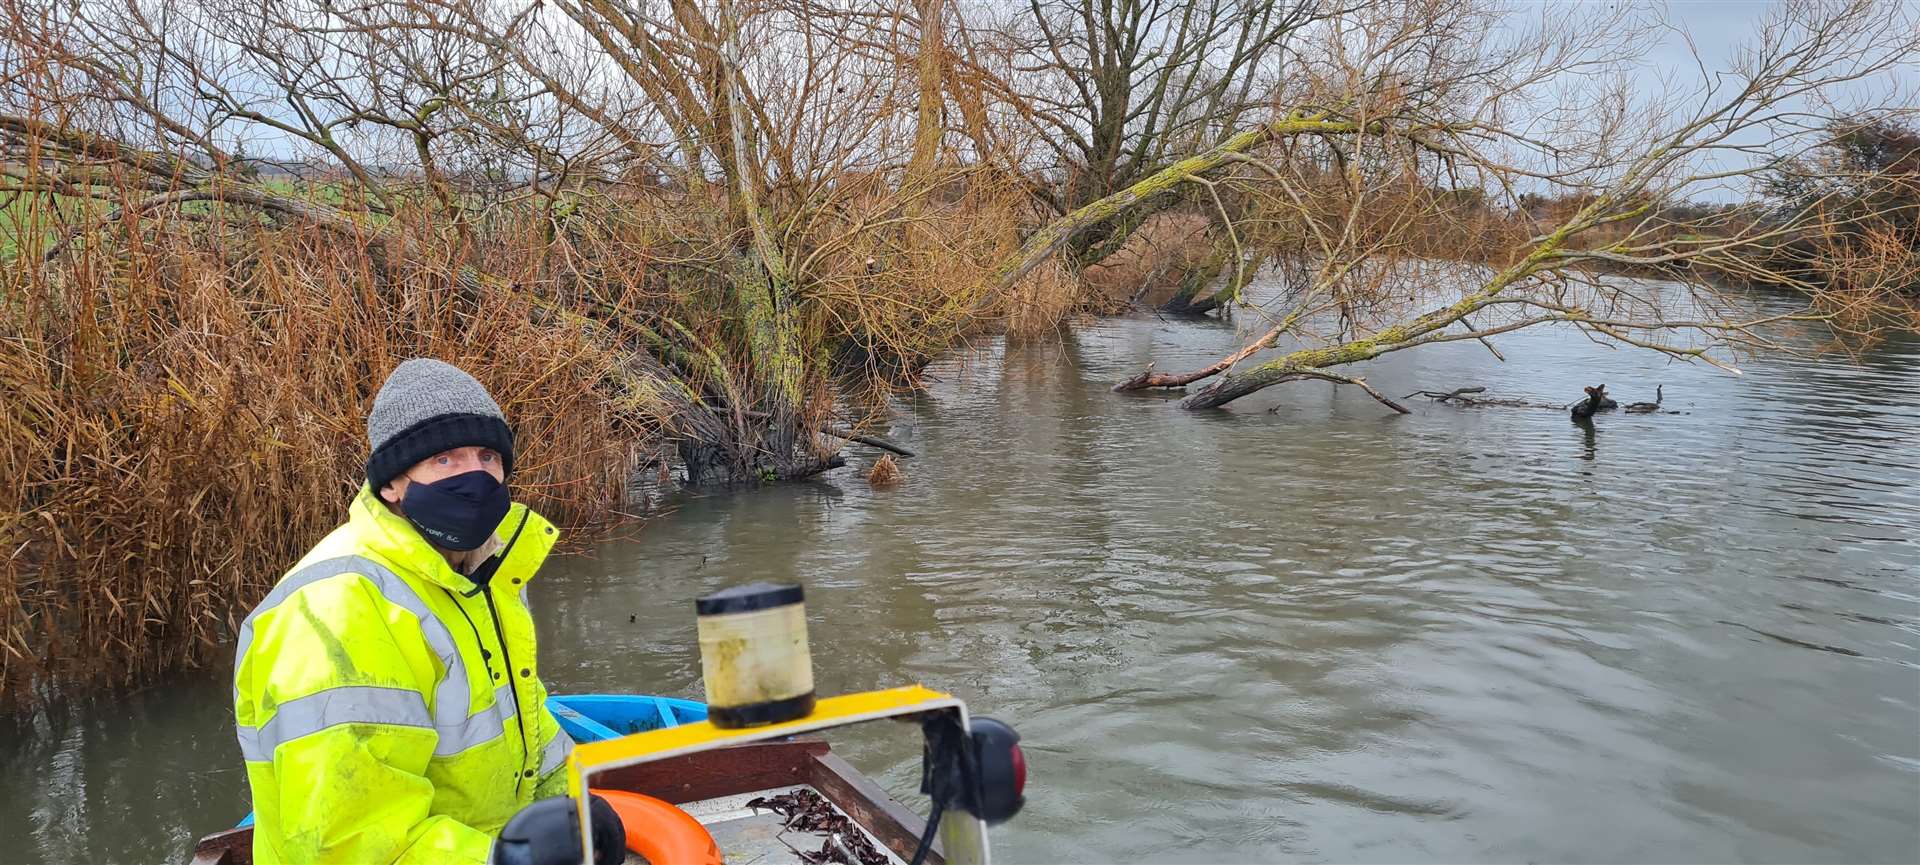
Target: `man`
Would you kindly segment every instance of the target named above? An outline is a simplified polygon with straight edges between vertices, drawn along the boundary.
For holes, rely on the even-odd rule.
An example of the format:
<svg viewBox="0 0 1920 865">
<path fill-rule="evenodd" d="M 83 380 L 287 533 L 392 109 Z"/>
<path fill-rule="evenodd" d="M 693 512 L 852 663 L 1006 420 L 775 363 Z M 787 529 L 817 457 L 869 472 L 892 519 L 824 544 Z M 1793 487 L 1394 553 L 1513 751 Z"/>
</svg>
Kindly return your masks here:
<svg viewBox="0 0 1920 865">
<path fill-rule="evenodd" d="M 536 798 L 565 794 L 564 763 L 573 744 L 544 706 L 547 693 L 536 672 L 536 641 L 524 589 L 557 540 L 550 522 L 511 499 L 504 484 L 513 467 L 513 437 L 496 402 L 473 377 L 439 360 L 415 359 L 400 364 L 383 384 L 367 420 L 367 482 L 350 505 L 349 518 L 290 570 L 241 626 L 235 676 L 236 720 L 256 813 L 255 862 L 484 863 L 503 823 Z"/>
</svg>

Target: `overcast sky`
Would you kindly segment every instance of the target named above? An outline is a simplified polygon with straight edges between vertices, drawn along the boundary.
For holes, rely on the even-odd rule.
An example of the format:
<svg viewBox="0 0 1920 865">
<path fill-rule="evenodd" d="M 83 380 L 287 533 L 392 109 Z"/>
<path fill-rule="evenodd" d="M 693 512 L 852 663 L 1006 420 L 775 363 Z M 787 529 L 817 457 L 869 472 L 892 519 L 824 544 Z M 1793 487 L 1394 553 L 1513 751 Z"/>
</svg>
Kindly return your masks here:
<svg viewBox="0 0 1920 865">
<path fill-rule="evenodd" d="M 1698 105 L 1704 70 L 1707 76 L 1731 70 L 1743 45 L 1753 40 L 1776 3 L 1759 0 L 1637 0 L 1628 5 L 1650 15 L 1660 15 L 1671 28 L 1657 31 L 1656 42 L 1631 47 L 1644 51 L 1638 62 L 1637 89 L 1647 96 L 1667 92 L 1675 104 Z M 1920 65 L 1859 82 L 1842 93 L 1855 93 L 1879 102 L 1898 92 L 1908 103 L 1920 108 Z M 1594 13 L 1599 8 L 1618 9 L 1620 0 L 1510 0 L 1517 21 L 1548 19 Z M 1711 201 L 1739 199 L 1749 193 L 1744 182 L 1731 182 L 1713 187 L 1695 187 L 1687 196 Z M 1737 167 L 1728 163 L 1746 161 L 1740 154 L 1720 153 L 1709 163 L 1720 169 Z M 1767 140 L 1757 129 L 1752 134 L 1736 136 L 1731 143 L 1754 144 Z M 1920 0 L 1902 0 L 1909 9 L 1920 9 Z"/>
<path fill-rule="evenodd" d="M 1668 0 L 1664 5 L 1666 21 L 1682 33 L 1667 32 L 1659 43 L 1649 48 L 1642 63 L 1649 86 L 1669 80 L 1667 75 L 1684 75 L 1680 83 L 1696 83 L 1699 77 L 1699 70 L 1682 34 L 1691 39 L 1708 71 L 1724 70 L 1731 67 L 1740 44 L 1757 34 L 1760 23 L 1775 4 L 1764 0 Z M 1550 13 L 1559 9 L 1575 15 L 1581 6 L 1619 7 L 1619 0 L 1510 0 L 1518 11 L 1529 7 Z M 1906 70 L 1900 78 L 1908 86 L 1920 81 L 1920 68 Z M 1903 0 L 1909 8 L 1916 7 L 1920 0 Z M 1629 5 L 1648 9 L 1646 2 L 1636 2 Z M 1650 9 L 1656 13 L 1661 7 L 1656 0 Z M 1887 87 L 1888 83 L 1882 80 L 1874 86 Z"/>
<path fill-rule="evenodd" d="M 1710 68 L 1724 68 L 1730 63 L 1733 51 L 1739 41 L 1755 31 L 1756 26 L 1770 4 L 1751 0 L 1670 0 L 1668 11 L 1669 20 L 1691 36 Z M 1684 44 L 1676 37 L 1657 47 L 1648 59 L 1668 66 L 1681 65 L 1692 66 L 1692 60 Z M 1570 0 L 1558 0 L 1571 5 Z"/>
</svg>

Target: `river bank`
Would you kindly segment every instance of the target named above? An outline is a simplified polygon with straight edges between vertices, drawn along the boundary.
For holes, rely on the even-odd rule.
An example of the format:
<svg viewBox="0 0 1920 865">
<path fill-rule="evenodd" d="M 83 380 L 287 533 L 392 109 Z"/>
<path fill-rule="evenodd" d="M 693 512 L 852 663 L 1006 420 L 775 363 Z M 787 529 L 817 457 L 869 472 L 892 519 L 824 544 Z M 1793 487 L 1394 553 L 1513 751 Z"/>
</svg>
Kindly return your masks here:
<svg viewBox="0 0 1920 865">
<path fill-rule="evenodd" d="M 1097 321 L 1055 342 L 987 345 L 933 366 L 934 382 L 881 431 L 919 451 L 900 487 L 874 490 L 850 471 L 743 495 L 688 496 L 633 535 L 555 563 L 531 589 L 553 689 L 699 694 L 690 599 L 719 585 L 765 577 L 806 581 L 820 688 L 831 692 L 917 680 L 958 692 L 977 710 L 1018 721 L 1034 764 L 1028 812 L 994 836 L 1000 861 L 1911 861 L 1920 850 L 1920 759 L 1911 733 L 1920 723 L 1920 552 L 1920 413 L 1906 392 L 1920 371 L 1920 342 L 1893 340 L 1854 365 L 1835 359 L 1758 358 L 1738 377 L 1603 348 L 1553 329 L 1502 338 L 1503 365 L 1474 343 L 1411 351 L 1356 369 L 1387 394 L 1481 383 L 1494 395 L 1556 400 L 1602 380 L 1625 402 L 1664 384 L 1671 416 L 1607 415 L 1584 431 L 1559 412 L 1419 406 L 1396 417 L 1354 389 L 1309 382 L 1283 385 L 1221 412 L 1181 413 L 1155 395 L 1112 395 L 1108 385 L 1146 364 L 1206 363 L 1243 337 L 1232 324 L 1136 317 Z M 176 861 L 191 839 L 236 819 L 246 797 L 220 675 L 215 670 L 118 699 L 66 706 L 28 722 L 0 753 L 0 836 L 25 839 L 25 862 Z M 905 740 L 874 735 L 837 747 L 899 795 L 912 791 L 918 761 Z"/>
</svg>

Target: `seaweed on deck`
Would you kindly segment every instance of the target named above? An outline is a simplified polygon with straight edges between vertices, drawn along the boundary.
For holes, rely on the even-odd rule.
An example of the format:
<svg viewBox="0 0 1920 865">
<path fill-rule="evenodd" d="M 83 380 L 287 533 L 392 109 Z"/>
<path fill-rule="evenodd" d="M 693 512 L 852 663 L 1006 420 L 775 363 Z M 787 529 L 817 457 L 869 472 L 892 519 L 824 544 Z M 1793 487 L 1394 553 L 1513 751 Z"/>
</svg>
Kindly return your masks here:
<svg viewBox="0 0 1920 865">
<path fill-rule="evenodd" d="M 874 847 L 865 832 L 818 793 L 810 789 L 800 788 L 777 796 L 755 798 L 746 803 L 748 808 L 769 810 L 781 815 L 785 829 L 820 833 L 825 836 L 818 851 L 795 850 L 805 865 L 824 865 L 830 861 L 848 865 L 887 865 L 889 857 Z"/>
</svg>

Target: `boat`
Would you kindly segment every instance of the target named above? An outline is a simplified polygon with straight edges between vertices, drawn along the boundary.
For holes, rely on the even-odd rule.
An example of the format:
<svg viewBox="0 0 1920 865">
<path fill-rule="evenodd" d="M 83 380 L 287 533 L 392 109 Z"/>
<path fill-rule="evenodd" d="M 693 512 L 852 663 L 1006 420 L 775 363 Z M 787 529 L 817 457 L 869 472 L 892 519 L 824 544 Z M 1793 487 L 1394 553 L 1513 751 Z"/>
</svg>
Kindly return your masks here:
<svg viewBox="0 0 1920 865">
<path fill-rule="evenodd" d="M 704 826 L 723 861 L 741 863 L 837 861 L 869 865 L 908 865 L 926 830 L 927 822 L 835 754 L 824 739 L 796 736 L 715 747 L 607 769 L 593 775 L 591 788 L 641 794 L 672 804 Z M 684 725 L 706 727 L 707 707 L 696 701 L 654 696 L 596 694 L 555 696 L 547 703 L 564 729 L 579 743 L 607 742 Z M 249 865 L 252 861 L 251 814 L 239 827 L 202 838 L 194 849 L 192 865 Z M 924 859 L 930 863 L 945 863 L 937 846 Z M 810 831 L 789 825 L 827 826 L 838 831 Z"/>
<path fill-rule="evenodd" d="M 585 694 L 552 696 L 546 704 L 567 734 L 576 742 L 596 742 L 652 730 L 704 721 L 708 715 L 706 704 L 698 701 L 660 696 L 634 695 Z"/>
<path fill-rule="evenodd" d="M 490 862 L 601 862 L 600 848 L 617 842 L 656 865 L 709 865 L 796 862 L 805 865 L 986 865 L 990 858 L 986 828 L 1013 818 L 1024 805 L 1026 766 L 1017 731 L 999 720 L 970 716 L 959 698 L 918 685 L 824 697 L 814 692 L 801 587 L 758 583 L 713 593 L 696 602 L 707 703 L 648 696 L 578 695 L 549 699 L 549 708 L 576 744 L 567 757 L 567 795 L 541 799 L 519 810 L 498 832 Z M 923 820 L 832 752 L 822 735 L 838 728 L 890 719 L 892 729 L 916 728 L 923 740 L 921 789 L 931 808 Z M 244 824 L 199 841 L 192 865 L 251 865 L 253 828 Z M 627 830 L 622 840 L 578 830 L 593 823 L 591 810 L 612 808 Z"/>
</svg>

